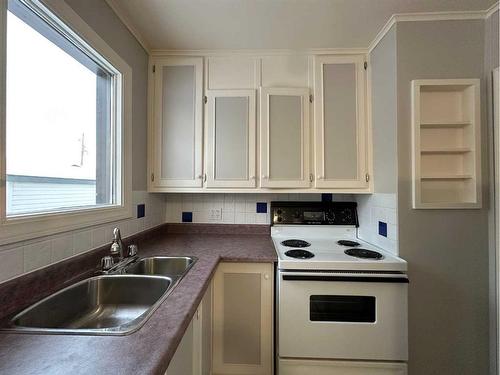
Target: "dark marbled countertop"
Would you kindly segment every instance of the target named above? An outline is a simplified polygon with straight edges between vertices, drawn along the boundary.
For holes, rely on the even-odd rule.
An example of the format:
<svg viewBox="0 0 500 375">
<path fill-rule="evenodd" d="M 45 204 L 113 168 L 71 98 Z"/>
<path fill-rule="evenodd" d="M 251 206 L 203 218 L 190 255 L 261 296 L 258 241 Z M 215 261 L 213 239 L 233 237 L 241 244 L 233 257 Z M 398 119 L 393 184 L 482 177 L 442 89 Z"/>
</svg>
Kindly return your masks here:
<svg viewBox="0 0 500 375">
<path fill-rule="evenodd" d="M 124 336 L 97 336 L 22 334 L 0 332 L 0 374 L 148 374 L 163 374 L 198 306 L 219 262 L 276 262 L 276 255 L 269 233 L 269 228 L 261 226 L 245 226 L 203 225 L 189 224 L 191 225 L 167 225 L 137 240 L 141 257 L 155 255 L 172 255 L 195 256 L 199 259 L 167 298 L 137 332 Z M 44 277 L 41 273 L 31 277 L 30 283 L 36 284 L 36 277 Z M 7 285 L 11 290 L 14 286 L 15 280 Z M 102 248 L 93 258 L 102 255 Z M 2 289 L 0 285 L 0 303 L 2 299 Z M 54 289 L 60 289 L 67 281 Z M 41 299 L 42 294 L 34 299 Z"/>
</svg>

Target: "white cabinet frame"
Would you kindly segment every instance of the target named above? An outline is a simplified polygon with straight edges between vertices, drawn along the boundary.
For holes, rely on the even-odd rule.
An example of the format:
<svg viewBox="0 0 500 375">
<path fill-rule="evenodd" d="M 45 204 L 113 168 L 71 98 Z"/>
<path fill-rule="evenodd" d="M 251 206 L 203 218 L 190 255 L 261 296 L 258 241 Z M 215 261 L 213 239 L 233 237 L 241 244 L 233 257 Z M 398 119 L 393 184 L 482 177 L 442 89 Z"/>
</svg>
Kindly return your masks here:
<svg viewBox="0 0 500 375">
<path fill-rule="evenodd" d="M 309 105 L 309 96 L 310 92 L 308 88 L 263 88 L 262 86 L 260 96 L 260 159 L 261 187 L 276 188 L 310 188 L 310 151 Z M 270 141 L 269 137 L 270 129 L 270 120 L 269 115 L 270 97 L 274 95 L 279 96 L 292 96 L 301 98 L 301 150 L 297 150 L 301 155 L 301 175 L 299 179 L 295 180 L 281 180 L 273 179 L 270 175 Z"/>
<path fill-rule="evenodd" d="M 155 188 L 176 187 L 202 187 L 203 178 L 202 174 L 203 160 L 202 140 L 203 134 L 203 125 L 202 121 L 203 117 L 203 58 L 199 57 L 155 57 L 151 63 L 152 66 L 150 78 L 153 88 L 153 92 L 149 94 L 153 96 L 153 105 L 150 109 L 150 119 L 151 117 L 149 144 L 151 148 L 150 155 L 153 168 L 150 172 L 149 181 L 153 192 Z M 194 160 L 194 174 L 193 179 L 171 179 L 161 178 L 162 122 L 162 111 L 163 89 L 162 68 L 166 66 L 193 66 L 195 69 L 195 85 L 194 94 L 195 112 L 194 121 L 195 133 L 193 162 Z"/>
<path fill-rule="evenodd" d="M 256 117 L 255 90 L 250 89 L 246 90 L 207 90 L 206 130 L 206 172 L 207 176 L 206 183 L 206 187 L 227 188 L 255 188 L 256 184 Z M 217 179 L 216 176 L 216 119 L 216 99 L 223 97 L 242 97 L 248 99 L 248 131 L 247 136 L 248 142 L 247 147 L 248 151 L 247 158 L 247 179 Z"/>
<path fill-rule="evenodd" d="M 367 154 L 366 150 L 367 134 L 366 101 L 366 76 L 364 67 L 365 61 L 365 55 L 330 56 L 324 55 L 315 56 L 314 70 L 315 80 L 315 90 L 314 111 L 315 123 L 314 127 L 315 149 L 315 188 L 368 188 L 368 183 Z M 358 159 L 357 168 L 357 178 L 345 180 L 335 179 L 327 179 L 325 171 L 325 146 L 324 107 L 323 66 L 331 64 L 354 64 L 356 73 L 356 133 L 357 155 Z"/>
</svg>

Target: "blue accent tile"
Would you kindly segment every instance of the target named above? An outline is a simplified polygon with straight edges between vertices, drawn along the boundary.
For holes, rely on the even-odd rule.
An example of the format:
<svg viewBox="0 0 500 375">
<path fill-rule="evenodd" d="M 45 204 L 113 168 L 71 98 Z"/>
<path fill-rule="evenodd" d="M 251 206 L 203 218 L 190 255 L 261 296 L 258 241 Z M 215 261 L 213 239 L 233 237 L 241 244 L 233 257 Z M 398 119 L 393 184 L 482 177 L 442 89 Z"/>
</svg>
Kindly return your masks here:
<svg viewBox="0 0 500 375">
<path fill-rule="evenodd" d="M 333 194 L 329 193 L 322 193 L 321 196 L 321 201 L 326 202 L 332 202 L 333 200 Z"/>
<path fill-rule="evenodd" d="M 141 218 L 145 216 L 145 204 L 138 204 L 137 207 L 137 218 Z"/>
<path fill-rule="evenodd" d="M 379 221 L 378 224 L 378 229 L 379 235 L 386 237 L 387 237 L 387 223 Z"/>
<path fill-rule="evenodd" d="M 259 213 L 267 213 L 267 202 L 257 202 L 256 205 L 256 212 Z"/>
<path fill-rule="evenodd" d="M 192 212 L 182 212 L 182 222 L 192 222 Z"/>
</svg>

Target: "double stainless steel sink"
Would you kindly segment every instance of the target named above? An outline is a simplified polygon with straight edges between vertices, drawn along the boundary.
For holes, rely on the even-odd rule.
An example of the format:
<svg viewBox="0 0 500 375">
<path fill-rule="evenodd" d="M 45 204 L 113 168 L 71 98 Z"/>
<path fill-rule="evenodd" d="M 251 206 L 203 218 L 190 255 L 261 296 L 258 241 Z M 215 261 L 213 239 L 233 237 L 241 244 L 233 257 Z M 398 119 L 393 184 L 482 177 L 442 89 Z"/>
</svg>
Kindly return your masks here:
<svg viewBox="0 0 500 375">
<path fill-rule="evenodd" d="M 109 274 L 92 277 L 76 283 L 53 294 L 30 306 L 12 318 L 9 330 L 21 332 L 32 332 L 59 334 L 116 335 L 122 335 L 131 333 L 139 329 L 154 311 L 163 301 L 196 261 L 195 257 L 149 257 L 134 261 L 121 270 L 119 274 Z"/>
</svg>

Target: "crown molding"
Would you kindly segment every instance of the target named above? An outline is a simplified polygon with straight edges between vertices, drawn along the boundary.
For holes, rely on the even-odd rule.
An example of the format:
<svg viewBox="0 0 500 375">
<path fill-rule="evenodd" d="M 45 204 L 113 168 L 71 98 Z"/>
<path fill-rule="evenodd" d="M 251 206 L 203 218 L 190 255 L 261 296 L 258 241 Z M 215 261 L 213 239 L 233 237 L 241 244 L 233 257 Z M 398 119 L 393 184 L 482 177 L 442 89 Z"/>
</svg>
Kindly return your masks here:
<svg viewBox="0 0 500 375">
<path fill-rule="evenodd" d="M 145 50 L 149 55 L 151 50 L 147 41 L 140 32 L 134 25 L 130 18 L 119 4 L 119 2 L 115 0 L 105 0 L 106 2 L 111 8 L 118 17 L 132 34 Z"/>
<path fill-rule="evenodd" d="M 368 53 L 371 53 L 372 51 L 390 30 L 394 24 L 399 22 L 434 21 L 461 20 L 483 20 L 491 16 L 494 12 L 498 10 L 498 2 L 486 10 L 480 11 L 468 11 L 446 12 L 411 13 L 407 13 L 393 14 L 377 34 L 373 41 L 370 44 L 368 48 Z"/>
<path fill-rule="evenodd" d="M 344 55 L 365 54 L 369 51 L 365 48 L 315 48 L 313 49 L 242 49 L 237 49 L 233 50 L 229 49 L 208 49 L 186 50 L 164 49 L 152 49 L 149 53 L 153 56 L 198 56 L 211 57 L 232 55 L 233 56 L 262 56 L 285 55 L 325 55 L 329 54 Z"/>
<path fill-rule="evenodd" d="M 484 17 L 488 18 L 491 17 L 494 13 L 499 11 L 499 8 L 500 4 L 498 1 L 491 6 L 491 7 L 486 10 L 486 16 Z"/>
</svg>

